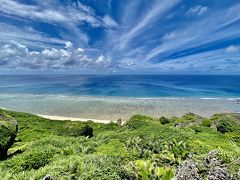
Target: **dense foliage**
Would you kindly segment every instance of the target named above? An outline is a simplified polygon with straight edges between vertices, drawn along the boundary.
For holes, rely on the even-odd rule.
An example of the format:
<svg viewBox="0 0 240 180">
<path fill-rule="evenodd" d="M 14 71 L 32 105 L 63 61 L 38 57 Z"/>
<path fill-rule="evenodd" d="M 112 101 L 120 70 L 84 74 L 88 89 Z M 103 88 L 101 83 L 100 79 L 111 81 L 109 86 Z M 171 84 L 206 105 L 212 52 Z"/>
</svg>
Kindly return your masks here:
<svg viewBox="0 0 240 180">
<path fill-rule="evenodd" d="M 13 117 L 18 121 L 19 129 L 15 142 L 9 150 L 7 159 L 0 161 L 0 179 L 45 179 L 104 179 L 109 180 L 114 179 L 156 179 L 169 180 L 173 178 L 178 179 L 238 179 L 239 170 L 240 144 L 240 114 L 219 114 L 207 119 L 191 113 L 187 114 L 180 118 L 176 117 L 168 119 L 162 116 L 159 120 L 150 117 L 139 115 L 135 115 L 123 125 L 113 123 L 105 124 L 90 122 L 55 121 L 46 119 L 31 114 L 0 110 L 4 116 Z"/>
<path fill-rule="evenodd" d="M 17 123 L 14 118 L 5 113 L 0 110 L 0 160 L 3 159 L 7 158 L 7 152 L 9 148 L 13 145 L 15 138 L 17 134 L 18 127 Z"/>
</svg>

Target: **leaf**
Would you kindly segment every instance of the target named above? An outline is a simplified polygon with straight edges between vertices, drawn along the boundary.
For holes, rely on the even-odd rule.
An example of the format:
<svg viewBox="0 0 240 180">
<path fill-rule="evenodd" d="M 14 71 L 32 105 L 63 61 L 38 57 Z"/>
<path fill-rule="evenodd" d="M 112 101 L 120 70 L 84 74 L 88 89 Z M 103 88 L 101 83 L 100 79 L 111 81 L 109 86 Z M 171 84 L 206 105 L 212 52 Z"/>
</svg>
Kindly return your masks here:
<svg viewBox="0 0 240 180">
<path fill-rule="evenodd" d="M 171 180 L 174 176 L 174 174 L 172 170 L 170 169 L 166 170 L 165 168 L 165 172 L 163 176 L 162 175 L 162 180 Z"/>
<path fill-rule="evenodd" d="M 185 158 L 186 156 L 189 152 L 190 151 L 184 150 L 182 153 L 182 158 Z"/>
</svg>

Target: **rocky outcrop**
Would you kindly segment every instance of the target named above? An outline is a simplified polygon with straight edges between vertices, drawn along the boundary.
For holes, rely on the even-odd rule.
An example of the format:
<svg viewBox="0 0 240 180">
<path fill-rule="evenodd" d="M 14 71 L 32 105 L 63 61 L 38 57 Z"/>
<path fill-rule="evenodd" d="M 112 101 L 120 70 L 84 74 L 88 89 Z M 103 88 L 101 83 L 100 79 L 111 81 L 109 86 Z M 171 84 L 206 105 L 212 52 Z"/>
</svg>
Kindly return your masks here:
<svg viewBox="0 0 240 180">
<path fill-rule="evenodd" d="M 177 169 L 175 175 L 175 179 L 178 180 L 199 180 L 203 179 L 212 180 L 234 180 L 233 176 L 231 175 L 226 166 L 221 159 L 219 151 L 215 150 L 213 150 L 208 153 L 207 157 L 203 160 L 203 162 L 199 165 L 192 160 L 190 159 L 183 161 L 179 167 Z M 204 167 L 205 171 L 199 172 L 199 168 L 201 164 L 201 167 Z"/>
<path fill-rule="evenodd" d="M 179 166 L 175 175 L 176 179 L 179 180 L 201 180 L 201 178 L 198 171 L 197 164 L 191 160 L 187 160 L 185 161 Z"/>
<path fill-rule="evenodd" d="M 222 168 L 222 167 L 217 166 L 215 167 L 210 169 L 208 173 L 207 179 L 210 180 L 233 180 L 233 178 L 230 174 L 226 168 Z"/>
<path fill-rule="evenodd" d="M 209 168 L 211 167 L 220 166 L 222 163 L 222 161 L 219 157 L 219 151 L 215 150 L 213 150 L 209 152 L 206 158 L 205 158 L 203 163 L 205 167 Z"/>
<path fill-rule="evenodd" d="M 206 168 L 208 169 L 208 173 L 207 178 L 209 180 L 233 180 L 233 178 L 224 165 L 221 159 L 220 160 L 220 155 L 219 151 L 215 150 L 213 150 L 209 152 L 206 158 L 205 158 L 203 163 Z"/>
</svg>

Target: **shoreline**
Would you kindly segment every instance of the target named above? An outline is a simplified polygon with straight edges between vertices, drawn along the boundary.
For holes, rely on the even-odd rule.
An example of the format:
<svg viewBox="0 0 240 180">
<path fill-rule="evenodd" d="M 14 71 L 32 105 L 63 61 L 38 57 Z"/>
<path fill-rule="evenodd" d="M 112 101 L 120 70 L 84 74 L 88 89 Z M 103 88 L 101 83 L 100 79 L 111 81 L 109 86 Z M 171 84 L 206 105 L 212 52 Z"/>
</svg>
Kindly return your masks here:
<svg viewBox="0 0 240 180">
<path fill-rule="evenodd" d="M 99 123 L 108 124 L 112 122 L 116 123 L 117 121 L 118 120 L 103 119 L 99 119 L 87 118 L 83 118 L 73 117 L 65 116 L 49 115 L 44 115 L 42 114 L 30 113 L 40 117 L 51 120 L 69 121 L 79 121 L 83 122 L 92 121 L 96 123 Z M 2 107 L 0 107 L 0 109 L 12 111 L 15 111 L 13 110 Z M 125 121 L 121 121 L 124 123 L 125 123 Z"/>
<path fill-rule="evenodd" d="M 191 112 L 207 118 L 215 114 L 226 113 L 240 113 L 240 98 L 208 98 L 204 97 L 198 98 L 194 97 L 188 98 L 175 98 L 171 97 L 159 98 L 117 98 L 109 97 L 105 98 L 101 97 L 84 97 L 62 96 L 58 96 L 50 95 L 52 96 L 14 95 L 6 95 L 0 94 L 0 106 L 10 110 L 21 112 L 28 112 L 46 118 L 53 120 L 61 120 L 82 121 L 84 122 L 90 120 L 94 122 L 104 123 L 115 122 L 119 119 L 126 121 L 135 114 L 140 114 L 158 118 L 162 116 L 169 117 L 175 116 L 179 117 Z"/>
<path fill-rule="evenodd" d="M 83 122 L 92 121 L 96 123 L 102 123 L 107 124 L 113 122 L 118 122 L 115 120 L 116 121 L 111 120 L 101 119 L 83 118 L 72 117 L 64 116 L 60 116 L 48 115 L 34 114 L 43 118 L 44 118 L 52 120 L 56 120 L 65 121 L 69 120 L 70 121 L 79 121 Z"/>
</svg>

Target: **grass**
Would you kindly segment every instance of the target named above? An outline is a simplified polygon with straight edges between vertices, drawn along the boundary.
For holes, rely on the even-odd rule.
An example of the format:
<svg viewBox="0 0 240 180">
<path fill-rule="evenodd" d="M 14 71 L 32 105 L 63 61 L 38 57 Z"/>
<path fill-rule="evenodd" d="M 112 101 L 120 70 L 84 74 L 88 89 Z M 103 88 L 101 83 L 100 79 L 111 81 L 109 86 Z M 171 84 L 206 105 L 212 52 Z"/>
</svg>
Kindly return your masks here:
<svg viewBox="0 0 240 180">
<path fill-rule="evenodd" d="M 179 165 L 190 155 L 194 161 L 201 162 L 207 155 L 209 151 L 216 149 L 221 152 L 222 158 L 232 175 L 236 176 L 240 163 L 233 161 L 240 157 L 240 117 L 236 114 L 218 114 L 209 119 L 203 118 L 191 113 L 181 117 L 172 118 L 166 123 L 161 124 L 159 120 L 149 117 L 141 115 L 135 115 L 123 126 L 113 123 L 105 124 L 95 123 L 90 121 L 86 122 L 59 121 L 45 119 L 32 114 L 1 110 L 0 112 L 17 119 L 19 130 L 14 144 L 8 151 L 8 158 L 0 162 L 0 179 L 41 179 L 48 174 L 55 179 L 155 179 L 170 179 L 174 174 Z M 218 123 L 222 123 L 223 120 L 230 119 L 234 124 L 234 128 L 231 127 L 231 131 L 222 133 L 217 130 Z M 203 178 L 207 174 L 201 174 Z M 89 129 L 91 129 L 91 133 L 89 135 Z M 225 123 L 224 127 L 229 124 Z"/>
</svg>

